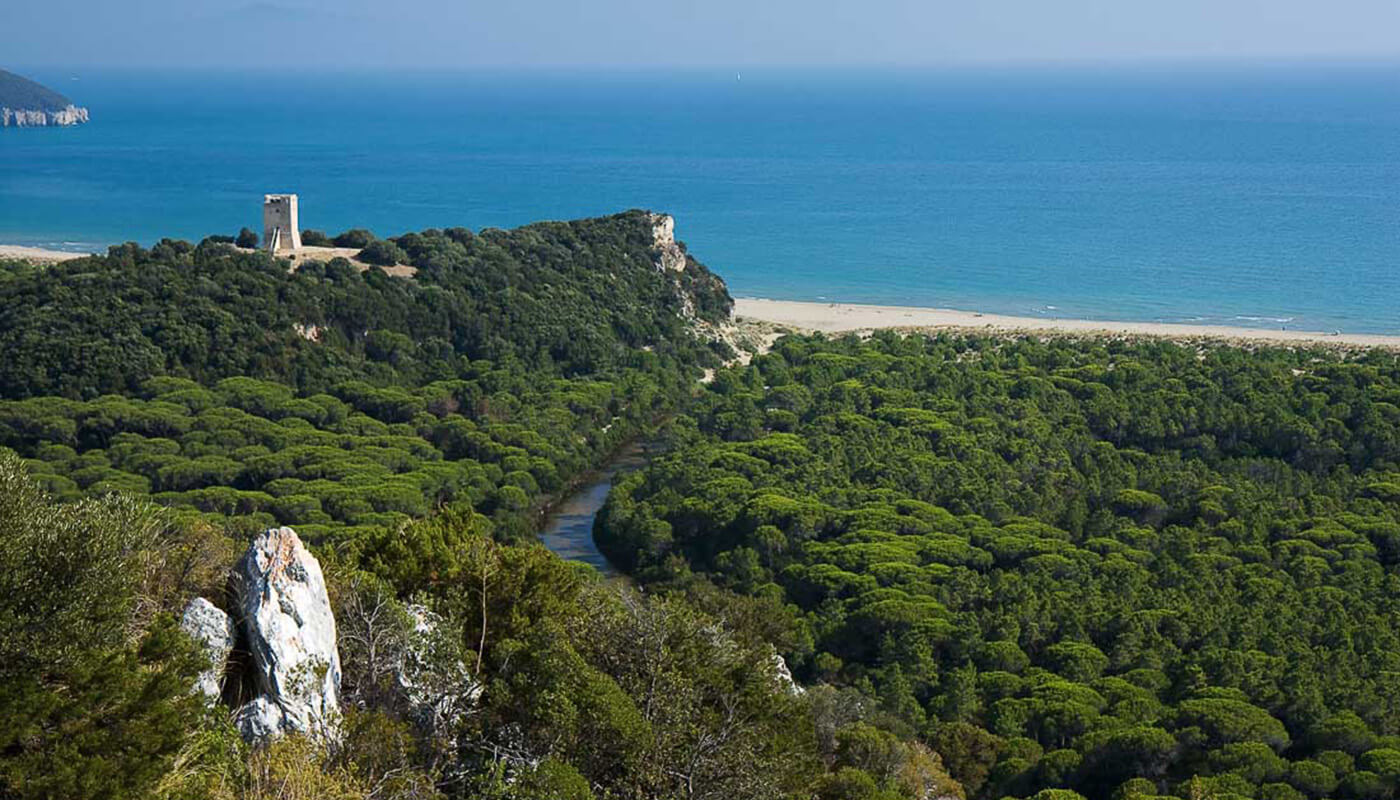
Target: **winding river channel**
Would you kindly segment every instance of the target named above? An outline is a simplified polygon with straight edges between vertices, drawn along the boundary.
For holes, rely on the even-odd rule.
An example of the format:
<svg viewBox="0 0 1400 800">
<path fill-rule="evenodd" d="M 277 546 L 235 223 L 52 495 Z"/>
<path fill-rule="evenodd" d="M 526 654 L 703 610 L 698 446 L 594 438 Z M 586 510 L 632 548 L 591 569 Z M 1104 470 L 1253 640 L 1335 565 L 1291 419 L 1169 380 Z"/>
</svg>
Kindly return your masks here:
<svg viewBox="0 0 1400 800">
<path fill-rule="evenodd" d="M 546 547 L 563 558 L 588 563 L 605 576 L 613 577 L 621 574 L 598 549 L 593 537 L 594 519 L 604 504 L 614 479 L 618 475 L 643 466 L 648 458 L 642 444 L 634 444 L 623 449 L 600 469 L 590 474 L 575 492 L 555 507 L 545 521 L 540 538 Z"/>
</svg>

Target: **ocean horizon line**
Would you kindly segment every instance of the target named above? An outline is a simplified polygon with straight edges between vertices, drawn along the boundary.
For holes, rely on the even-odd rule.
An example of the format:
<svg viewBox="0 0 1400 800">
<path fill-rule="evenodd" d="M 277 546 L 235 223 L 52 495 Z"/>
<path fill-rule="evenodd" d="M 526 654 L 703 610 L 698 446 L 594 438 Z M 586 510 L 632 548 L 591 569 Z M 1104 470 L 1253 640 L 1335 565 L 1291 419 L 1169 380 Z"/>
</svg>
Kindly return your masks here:
<svg viewBox="0 0 1400 800">
<path fill-rule="evenodd" d="M 1400 85 L 1388 67 L 1343 73 L 1330 82 L 1317 71 L 1260 71 L 1258 63 L 1229 79 L 1170 71 L 1006 72 L 982 82 L 966 72 L 852 70 L 739 76 L 715 71 L 694 79 L 631 71 L 618 78 L 456 75 L 417 77 L 401 72 L 291 74 L 275 94 L 253 73 L 130 72 L 85 76 L 66 91 L 93 112 L 87 126 L 6 132 L 0 171 L 0 240 L 78 252 L 134 240 L 147 246 L 167 237 L 193 241 L 259 226 L 262 194 L 280 190 L 301 196 L 301 226 L 331 233 L 363 226 L 384 237 L 432 228 L 509 229 L 544 219 L 573 221 L 640 207 L 673 214 L 679 237 L 739 295 L 945 305 L 1002 313 L 1144 320 L 1210 320 L 1240 326 L 1257 317 L 1318 330 L 1399 331 L 1397 258 L 1400 242 L 1392 201 L 1400 185 Z"/>
<path fill-rule="evenodd" d="M 1335 56 L 1218 58 L 1214 59 L 1160 57 L 1150 58 L 1044 59 L 896 63 L 866 62 L 845 64 L 736 62 L 724 64 L 600 64 L 348 65 L 309 64 L 296 70 L 299 77 L 332 77 L 369 75 L 436 76 L 492 76 L 553 77 L 570 79 L 587 76 L 608 76 L 650 78 L 668 76 L 715 76 L 732 80 L 737 73 L 745 79 L 792 76 L 906 76 L 910 77 L 1043 76 L 1093 77 L 1097 79 L 1158 77 L 1175 80 L 1194 75 L 1232 74 L 1241 75 L 1291 74 L 1324 81 L 1339 72 L 1368 72 L 1378 70 L 1400 70 L 1400 54 L 1378 54 L 1373 57 Z M 170 65 L 55 62 L 8 65 L 14 70 L 48 76 L 66 72 L 98 72 L 109 75 L 261 75 L 286 73 L 281 65 L 241 64 Z M 1102 73 L 1105 68 L 1123 71 L 1116 76 Z"/>
</svg>

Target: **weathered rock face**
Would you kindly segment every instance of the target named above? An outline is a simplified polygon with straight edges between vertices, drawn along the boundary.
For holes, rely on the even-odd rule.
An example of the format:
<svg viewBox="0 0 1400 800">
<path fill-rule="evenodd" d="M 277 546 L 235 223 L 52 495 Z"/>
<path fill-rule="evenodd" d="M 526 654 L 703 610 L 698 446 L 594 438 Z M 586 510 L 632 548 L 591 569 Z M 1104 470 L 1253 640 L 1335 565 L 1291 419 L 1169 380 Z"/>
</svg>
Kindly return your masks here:
<svg viewBox="0 0 1400 800">
<path fill-rule="evenodd" d="M 294 323 L 293 326 L 294 331 L 305 340 L 313 342 L 319 342 L 324 330 L 321 326 L 308 323 Z"/>
<path fill-rule="evenodd" d="M 395 676 L 399 689 L 410 705 L 412 715 L 416 722 L 430 733 L 436 734 L 447 729 L 449 721 L 471 711 L 479 699 L 483 689 L 460 658 L 455 633 L 443 629 L 442 619 L 424 606 L 411 604 L 407 609 L 415 627 Z"/>
<path fill-rule="evenodd" d="M 336 627 L 320 566 L 290 527 L 269 529 L 256 539 L 235 568 L 232 583 L 239 609 L 241 630 L 251 657 L 254 682 L 260 696 L 237 711 L 236 720 L 246 739 L 258 741 L 287 731 L 322 737 L 334 737 L 339 716 L 340 663 L 336 643 Z"/>
<path fill-rule="evenodd" d="M 673 216 L 661 214 L 650 214 L 652 224 L 653 246 L 657 253 L 657 264 L 660 269 L 672 271 L 683 271 L 686 265 L 686 255 L 684 250 L 676 241 L 674 235 L 674 228 L 675 222 Z"/>
<path fill-rule="evenodd" d="M 265 696 L 260 696 L 238 708 L 234 715 L 234 724 L 245 741 L 256 744 L 266 742 L 276 738 L 286 731 L 285 723 L 286 715 L 280 706 Z"/>
<path fill-rule="evenodd" d="M 204 598 L 198 596 L 188 604 L 182 616 L 181 626 L 184 631 L 202 644 L 209 658 L 209 667 L 200 673 L 195 688 L 212 702 L 216 702 L 220 696 L 225 665 L 236 641 L 236 629 L 233 621 L 228 615 Z"/>
<path fill-rule="evenodd" d="M 770 662 L 775 678 L 784 691 L 793 696 L 800 696 L 806 693 L 806 689 L 796 683 L 783 656 L 775 651 L 771 655 Z"/>
<path fill-rule="evenodd" d="M 66 108 L 53 110 L 0 108 L 0 127 L 23 127 L 68 126 L 89 122 L 89 113 L 87 109 L 69 104 Z"/>
</svg>

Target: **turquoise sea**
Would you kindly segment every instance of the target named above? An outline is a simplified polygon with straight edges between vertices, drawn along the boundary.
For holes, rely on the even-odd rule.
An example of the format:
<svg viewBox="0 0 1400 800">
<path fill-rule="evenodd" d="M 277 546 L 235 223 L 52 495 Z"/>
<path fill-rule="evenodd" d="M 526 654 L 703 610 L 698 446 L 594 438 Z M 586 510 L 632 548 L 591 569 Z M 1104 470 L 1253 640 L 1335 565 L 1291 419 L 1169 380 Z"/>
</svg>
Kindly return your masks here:
<svg viewBox="0 0 1400 800">
<path fill-rule="evenodd" d="M 761 70 L 672 73 L 358 73 L 298 75 L 27 70 L 91 110 L 93 123 L 76 129 L 0 130 L 0 242 L 80 249 L 170 236 L 191 239 L 258 226 L 263 192 L 298 192 L 303 226 L 334 232 L 357 225 L 388 235 L 435 226 L 506 226 L 644 207 L 674 212 L 680 237 L 741 296 L 921 305 L 1043 316 L 1203 322 L 1400 334 L 1400 65 L 1309 67 L 814 72 Z"/>
</svg>

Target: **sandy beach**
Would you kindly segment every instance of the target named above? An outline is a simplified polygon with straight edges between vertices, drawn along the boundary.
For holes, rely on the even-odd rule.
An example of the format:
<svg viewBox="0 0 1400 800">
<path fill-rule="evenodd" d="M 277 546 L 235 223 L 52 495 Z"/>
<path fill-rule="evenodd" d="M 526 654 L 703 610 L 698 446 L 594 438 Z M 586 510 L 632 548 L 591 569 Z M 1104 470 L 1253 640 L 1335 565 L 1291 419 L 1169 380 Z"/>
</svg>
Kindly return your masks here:
<svg viewBox="0 0 1400 800">
<path fill-rule="evenodd" d="M 1345 345 L 1350 346 L 1400 348 L 1400 336 L 1252 328 L 1216 325 L 1034 318 L 934 308 L 772 300 L 757 298 L 736 298 L 734 309 L 736 317 L 772 323 L 808 331 L 833 333 L 880 329 L 931 329 L 1009 333 L 1054 333 L 1083 335 L 1154 336 L 1181 339 L 1206 338 L 1242 343 L 1252 342 Z"/>
<path fill-rule="evenodd" d="M 41 263 L 55 263 L 83 257 L 90 254 L 50 250 L 39 248 L 11 245 L 0 245 L 0 259 L 16 259 Z"/>
<path fill-rule="evenodd" d="M 1179 323 L 1136 322 L 1028 317 L 939 308 L 778 300 L 742 297 L 735 298 L 735 317 L 807 331 L 834 333 L 881 329 L 953 330 L 972 332 L 1073 334 L 1091 336 L 1152 336 L 1179 339 L 1214 339 L 1240 343 L 1317 344 L 1400 349 L 1400 335 L 1273 329 Z M 87 254 L 12 245 L 0 245 L 0 259 L 18 259 L 41 263 L 54 263 L 80 258 Z M 325 260 L 335 256 L 352 258 L 359 251 L 306 247 L 297 256 Z M 412 275 L 412 267 L 387 267 L 389 273 Z"/>
</svg>

